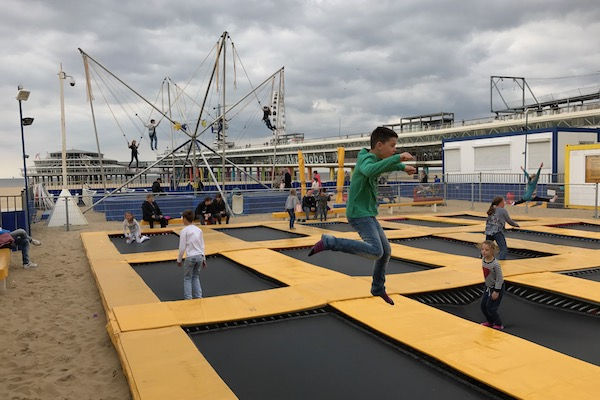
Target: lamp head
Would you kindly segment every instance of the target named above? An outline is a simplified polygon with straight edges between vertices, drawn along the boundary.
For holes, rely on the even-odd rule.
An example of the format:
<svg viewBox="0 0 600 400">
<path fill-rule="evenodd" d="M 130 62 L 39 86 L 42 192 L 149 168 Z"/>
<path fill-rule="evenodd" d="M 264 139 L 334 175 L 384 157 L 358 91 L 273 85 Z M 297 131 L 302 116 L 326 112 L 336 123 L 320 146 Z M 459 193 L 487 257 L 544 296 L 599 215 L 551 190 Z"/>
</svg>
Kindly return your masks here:
<svg viewBox="0 0 600 400">
<path fill-rule="evenodd" d="M 69 76 L 68 75 L 69 80 L 67 81 L 69 81 L 69 85 L 72 87 L 76 86 L 75 85 L 75 81 L 73 77 Z"/>
<path fill-rule="evenodd" d="M 24 126 L 28 126 L 33 124 L 34 118 L 29 117 L 25 117 L 21 119 Z"/>
<path fill-rule="evenodd" d="M 21 101 L 27 101 L 29 97 L 30 93 L 30 91 L 22 89 L 21 85 L 20 87 L 19 85 L 19 90 L 17 96 L 16 95 L 16 100 Z"/>
</svg>

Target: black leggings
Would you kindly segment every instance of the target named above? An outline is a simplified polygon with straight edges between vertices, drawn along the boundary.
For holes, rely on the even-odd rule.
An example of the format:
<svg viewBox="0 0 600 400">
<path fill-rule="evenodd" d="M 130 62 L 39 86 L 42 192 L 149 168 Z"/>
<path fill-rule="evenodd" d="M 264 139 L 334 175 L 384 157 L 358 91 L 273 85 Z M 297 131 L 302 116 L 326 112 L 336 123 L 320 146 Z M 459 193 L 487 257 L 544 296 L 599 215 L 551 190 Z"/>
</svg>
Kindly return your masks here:
<svg viewBox="0 0 600 400">
<path fill-rule="evenodd" d="M 553 198 L 549 198 L 536 196 L 529 200 L 520 199 L 522 200 L 517 201 L 514 203 L 515 205 L 523 203 L 528 201 L 535 202 L 551 202 L 549 201 Z"/>
<path fill-rule="evenodd" d="M 136 168 L 138 168 L 139 161 L 138 160 L 138 154 L 136 153 L 132 153 L 131 156 L 131 160 L 129 164 L 129 167 L 131 167 L 131 165 L 134 159 L 135 159 L 136 163 Z"/>
</svg>

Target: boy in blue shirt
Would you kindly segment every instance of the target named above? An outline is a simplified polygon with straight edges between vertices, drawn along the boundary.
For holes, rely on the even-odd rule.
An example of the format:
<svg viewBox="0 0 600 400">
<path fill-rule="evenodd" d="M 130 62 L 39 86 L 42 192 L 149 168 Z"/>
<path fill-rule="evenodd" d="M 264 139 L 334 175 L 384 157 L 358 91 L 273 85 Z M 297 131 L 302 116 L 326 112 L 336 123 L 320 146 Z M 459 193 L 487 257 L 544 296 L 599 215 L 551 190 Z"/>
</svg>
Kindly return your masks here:
<svg viewBox="0 0 600 400">
<path fill-rule="evenodd" d="M 371 292 L 374 296 L 378 296 L 391 305 L 395 304 L 387 294 L 385 288 L 385 270 L 391 255 L 391 248 L 384 231 L 377 220 L 377 183 L 380 175 L 387 172 L 402 170 L 411 175 L 417 171 L 413 166 L 406 166 L 400 161 L 406 161 L 414 159 L 412 155 L 408 153 L 396 154 L 397 136 L 396 132 L 388 128 L 378 126 L 371 134 L 370 144 L 371 150 L 364 148 L 359 152 L 354 173 L 351 180 L 346 210 L 346 215 L 349 223 L 359 234 L 363 241 L 338 238 L 328 234 L 322 235 L 321 240 L 314 245 L 310 252 L 309 256 L 325 250 L 340 251 L 359 255 L 375 260 Z"/>
<path fill-rule="evenodd" d="M 536 196 L 536 189 L 538 181 L 540 176 L 541 169 L 543 166 L 542 162 L 537 172 L 534 176 L 530 176 L 525 169 L 521 165 L 521 169 L 524 173 L 527 181 L 526 189 L 521 199 L 517 201 L 512 203 L 512 205 L 517 205 L 526 202 L 530 201 L 537 202 L 550 202 L 552 203 L 556 201 L 557 195 L 551 198 L 542 197 Z"/>
</svg>

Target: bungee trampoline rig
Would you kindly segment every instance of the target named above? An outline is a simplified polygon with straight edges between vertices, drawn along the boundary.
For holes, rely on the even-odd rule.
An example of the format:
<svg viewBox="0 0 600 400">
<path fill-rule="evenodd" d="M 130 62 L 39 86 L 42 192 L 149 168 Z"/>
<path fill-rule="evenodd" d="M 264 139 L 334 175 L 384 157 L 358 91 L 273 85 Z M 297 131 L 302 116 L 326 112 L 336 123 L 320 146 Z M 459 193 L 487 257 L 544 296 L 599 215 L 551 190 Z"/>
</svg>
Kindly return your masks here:
<svg viewBox="0 0 600 400">
<path fill-rule="evenodd" d="M 308 249 L 325 232 L 341 237 L 358 238 L 357 233 L 334 229 L 347 224 L 345 220 L 300 224 L 292 232 L 285 221 L 203 227 L 208 267 L 201 272 L 203 299 L 183 301 L 182 269 L 175 264 L 179 227 L 148 230 L 151 240 L 127 246 L 117 232 L 87 232 L 80 234 L 108 317 L 107 329 L 120 358 L 134 399 L 323 398 L 430 398 L 471 399 L 522 398 L 532 399 L 597 398 L 600 363 L 597 341 L 600 324 L 600 268 L 595 244 L 600 238 L 600 232 L 566 229 L 566 224 L 593 223 L 587 220 L 528 218 L 521 222 L 521 230 L 506 235 L 512 258 L 502 263 L 507 289 L 500 310 L 506 329 L 500 332 L 480 325 L 481 265 L 475 244 L 483 240 L 484 214 L 466 213 L 450 215 L 411 215 L 411 221 L 428 221 L 430 226 L 410 226 L 382 220 L 393 251 L 385 286 L 397 305 L 393 307 L 370 295 L 371 260 L 336 252 L 324 252 L 308 258 Z M 593 243 L 595 247 L 575 246 L 581 243 Z M 451 220 L 456 227 L 440 227 Z"/>
</svg>

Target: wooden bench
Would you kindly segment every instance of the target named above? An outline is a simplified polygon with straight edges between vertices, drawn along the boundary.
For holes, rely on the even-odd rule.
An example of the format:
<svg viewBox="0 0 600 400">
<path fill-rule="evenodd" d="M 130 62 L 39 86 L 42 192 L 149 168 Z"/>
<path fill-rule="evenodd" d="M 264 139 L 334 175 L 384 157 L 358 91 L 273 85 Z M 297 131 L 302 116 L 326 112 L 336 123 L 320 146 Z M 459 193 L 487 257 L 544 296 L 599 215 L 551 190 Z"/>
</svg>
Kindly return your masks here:
<svg viewBox="0 0 600 400">
<path fill-rule="evenodd" d="M 169 225 L 178 225 L 183 224 L 183 220 L 182 217 L 178 217 L 180 218 L 172 218 L 168 220 Z M 140 221 L 140 226 L 149 226 L 149 222 L 144 220 Z M 154 225 L 159 228 L 160 228 L 160 224 L 157 220 Z"/>
<path fill-rule="evenodd" d="M 327 215 L 341 215 L 339 214 L 345 215 L 346 208 L 333 208 L 327 211 Z M 280 212 L 272 212 L 272 218 L 277 219 L 287 219 L 289 216 L 287 211 Z M 303 211 L 295 211 L 296 218 L 302 218 L 302 219 L 306 217 L 306 213 Z M 316 217 L 316 212 L 311 211 L 308 215 L 314 219 Z"/>
<path fill-rule="evenodd" d="M 399 203 L 390 203 L 380 204 L 378 208 L 388 209 L 390 214 L 394 214 L 393 213 L 396 208 L 411 206 L 432 206 L 435 213 L 438 204 L 439 205 L 445 204 L 443 199 L 435 199 L 437 200 L 418 201 Z"/>
<path fill-rule="evenodd" d="M 4 292 L 6 289 L 6 283 L 8 275 L 8 270 L 10 265 L 11 257 L 11 250 L 8 248 L 2 248 L 0 251 L 0 292 Z"/>
</svg>

